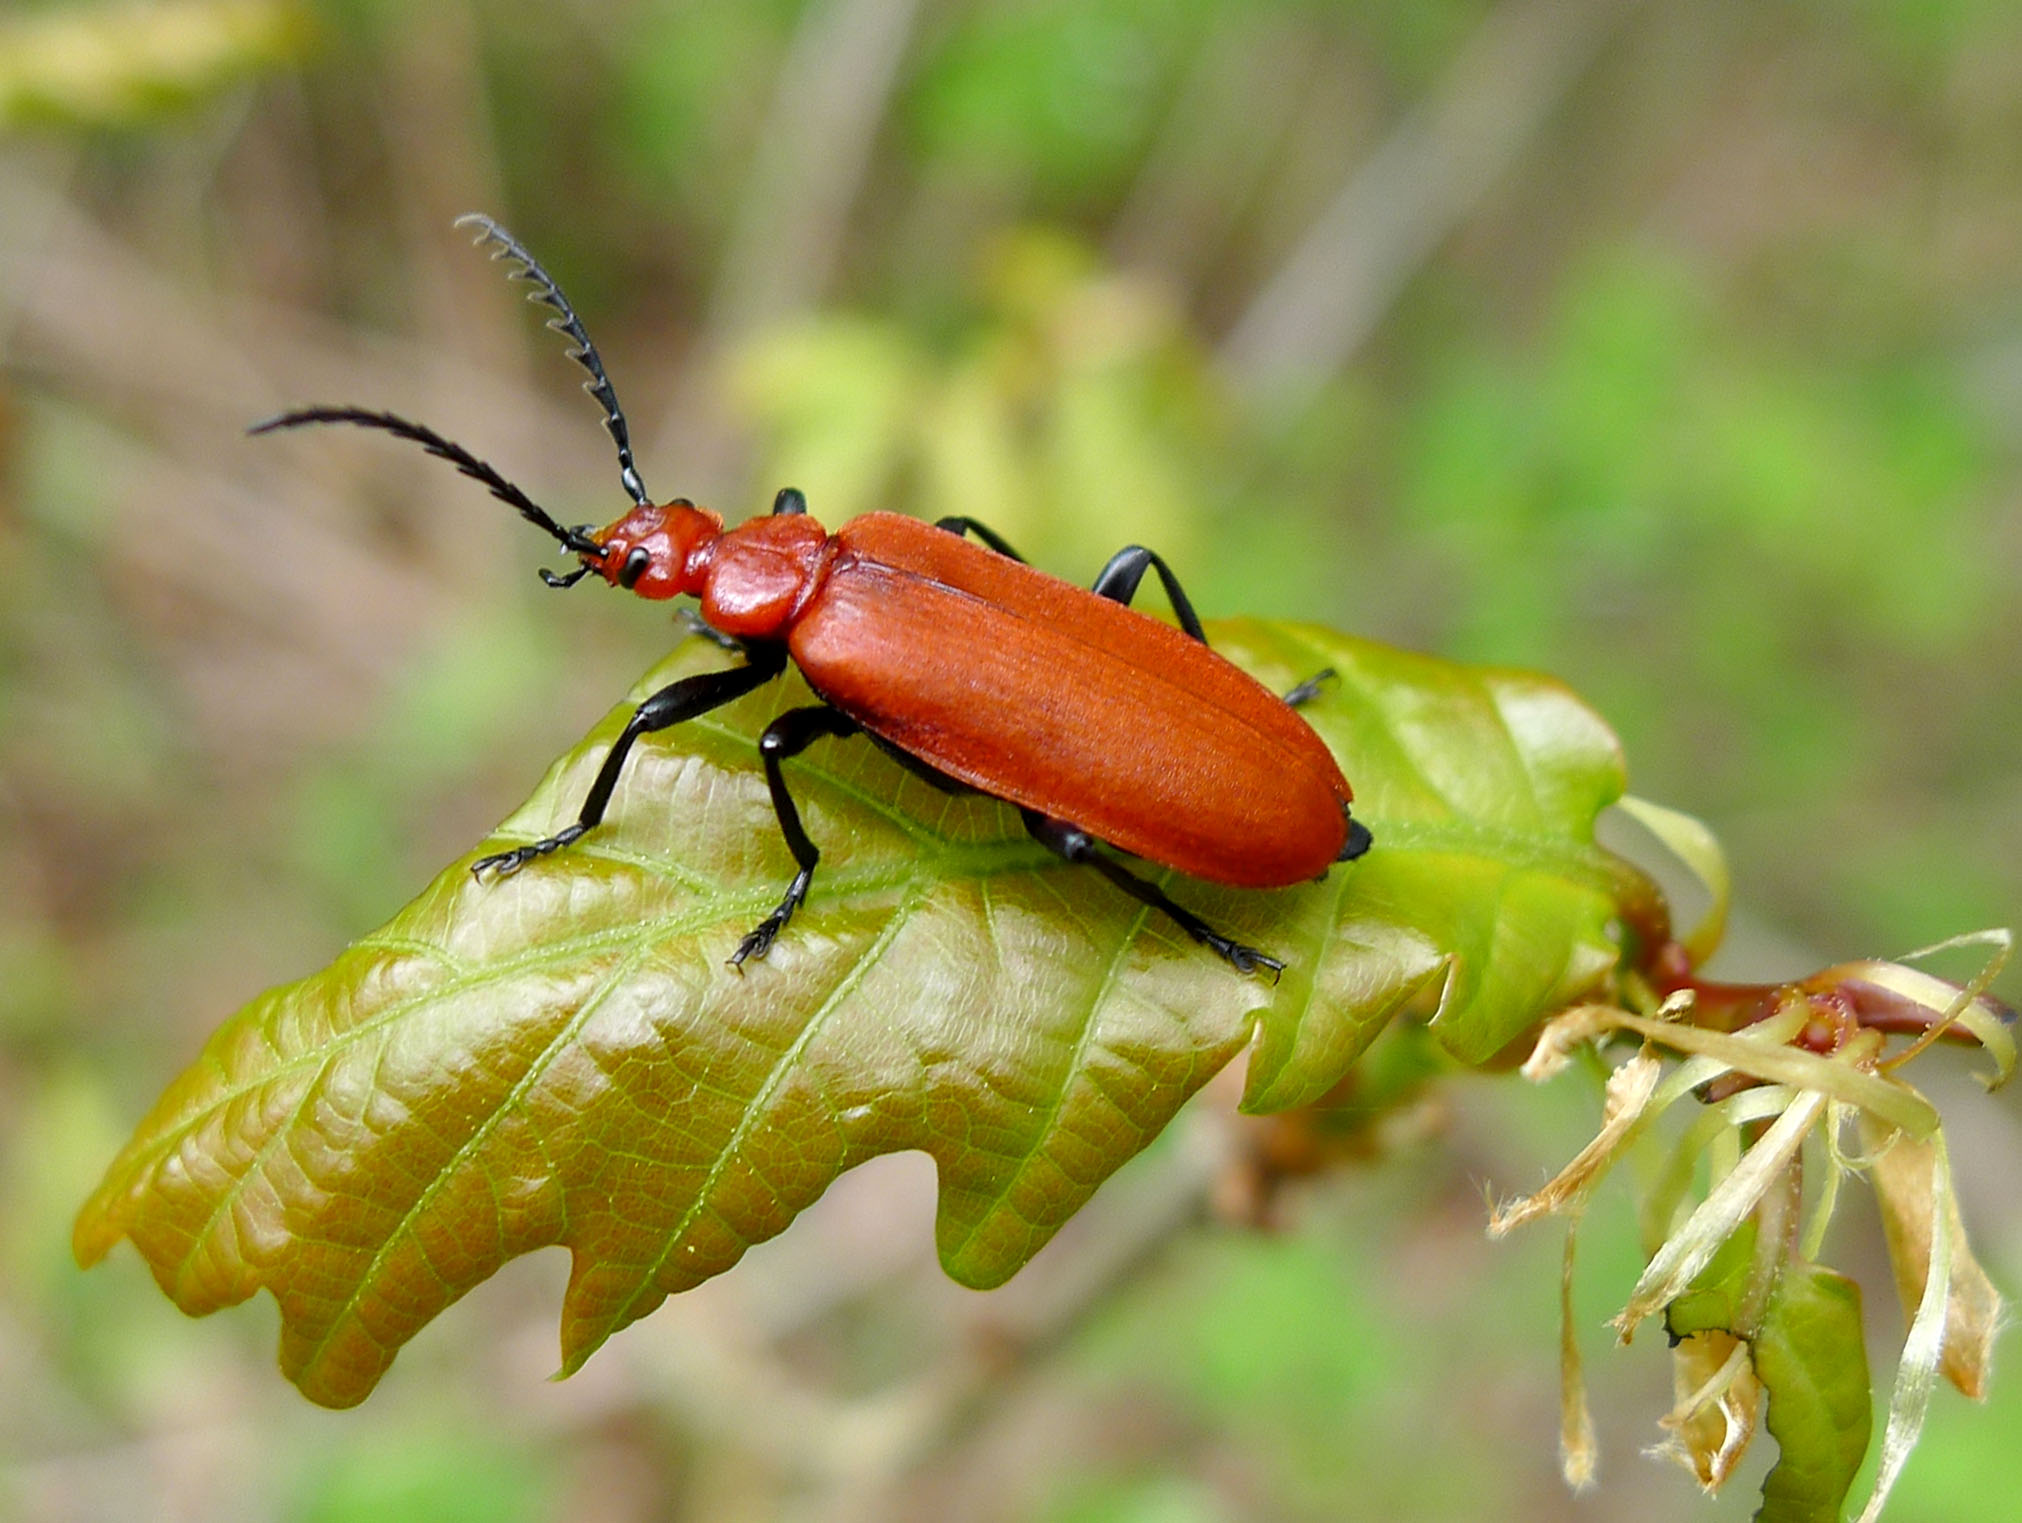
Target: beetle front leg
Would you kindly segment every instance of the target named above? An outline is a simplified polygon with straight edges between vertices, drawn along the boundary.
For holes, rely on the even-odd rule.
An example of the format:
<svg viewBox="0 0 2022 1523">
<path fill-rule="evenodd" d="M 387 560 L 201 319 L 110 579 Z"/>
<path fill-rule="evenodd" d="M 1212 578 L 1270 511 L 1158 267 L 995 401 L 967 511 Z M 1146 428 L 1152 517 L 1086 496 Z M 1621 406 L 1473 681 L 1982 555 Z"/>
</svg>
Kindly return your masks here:
<svg viewBox="0 0 2022 1523">
<path fill-rule="evenodd" d="M 1091 590 L 1097 595 L 1128 606 L 1133 600 L 1147 569 L 1156 571 L 1182 631 L 1204 645 L 1208 643 L 1201 621 L 1175 575 L 1161 556 L 1143 546 L 1131 545 L 1117 552 L 1098 576 Z"/>
<path fill-rule="evenodd" d="M 859 731 L 857 722 L 836 709 L 823 705 L 790 710 L 773 720 L 760 739 L 760 753 L 779 826 L 799 869 L 780 903 L 740 943 L 728 964 L 739 969 L 748 957 L 764 957 L 777 936 L 805 900 L 820 853 L 806 834 L 782 773 L 782 764 L 823 736 L 849 736 Z"/>
<path fill-rule="evenodd" d="M 784 645 L 756 645 L 748 648 L 749 665 L 683 678 L 652 694 L 639 705 L 604 759 L 576 822 L 550 837 L 480 859 L 471 865 L 472 875 L 481 877 L 488 869 L 497 877 L 509 876 L 533 860 L 570 845 L 601 822 L 632 746 L 641 735 L 693 718 L 731 702 L 782 673 L 787 659 Z"/>
<path fill-rule="evenodd" d="M 1284 962 L 1217 932 L 1200 918 L 1171 900 L 1158 886 L 1134 874 L 1103 854 L 1094 838 L 1080 828 L 1030 809 L 1021 810 L 1029 834 L 1070 863 L 1085 863 L 1135 899 L 1166 914 L 1192 938 L 1212 950 L 1244 974 L 1265 970 L 1274 983 L 1284 968 Z"/>
</svg>

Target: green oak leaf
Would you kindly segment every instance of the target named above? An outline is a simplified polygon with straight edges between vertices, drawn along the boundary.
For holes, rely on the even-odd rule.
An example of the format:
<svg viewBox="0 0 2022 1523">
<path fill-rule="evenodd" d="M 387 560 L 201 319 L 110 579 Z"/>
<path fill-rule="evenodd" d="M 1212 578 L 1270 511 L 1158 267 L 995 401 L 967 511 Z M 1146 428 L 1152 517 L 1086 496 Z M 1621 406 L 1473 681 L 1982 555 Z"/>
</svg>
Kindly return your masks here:
<svg viewBox="0 0 2022 1523">
<path fill-rule="evenodd" d="M 822 741 L 788 767 L 811 836 L 825 851 L 811 899 L 765 960 L 733 973 L 725 960 L 792 875 L 755 755 L 767 719 L 809 698 L 796 676 L 639 746 L 603 829 L 508 880 L 479 883 L 457 862 L 389 923 L 309 979 L 265 994 L 225 1024 L 158 1103 L 79 1216 L 74 1247 L 87 1264 L 129 1235 L 177 1306 L 197 1315 L 271 1289 L 282 1311 L 282 1368 L 313 1401 L 340 1406 L 362 1400 L 417 1329 L 515 1255 L 559 1243 L 573 1253 L 561 1324 L 563 1367 L 573 1370 L 611 1334 L 780 1231 L 842 1172 L 880 1153 L 919 1148 L 939 1167 L 939 1254 L 949 1275 L 980 1288 L 1006 1280 L 1212 1076 L 1252 1041 L 1246 1108 L 1282 1110 L 1323 1096 L 1393 1015 L 1417 1001 L 1450 1054 L 1476 1064 L 1609 977 L 1620 956 L 1617 913 L 1649 885 L 1593 843 L 1593 820 L 1623 787 L 1620 750 L 1608 729 L 1560 684 L 1527 674 L 1464 667 L 1315 629 L 1239 621 L 1214 629 L 1216 647 L 1280 691 L 1330 665 L 1342 678 L 1306 711 L 1351 778 L 1376 848 L 1318 883 L 1273 893 L 1226 890 L 1166 874 L 1171 892 L 1219 927 L 1286 960 L 1279 984 L 1239 974 L 1088 870 L 1065 865 L 1031 840 L 1008 805 L 938 792 L 860 739 Z M 562 760 L 483 851 L 544 835 L 571 819 L 629 703 Z M 643 680 L 633 697 L 733 657 L 690 640 Z"/>
</svg>

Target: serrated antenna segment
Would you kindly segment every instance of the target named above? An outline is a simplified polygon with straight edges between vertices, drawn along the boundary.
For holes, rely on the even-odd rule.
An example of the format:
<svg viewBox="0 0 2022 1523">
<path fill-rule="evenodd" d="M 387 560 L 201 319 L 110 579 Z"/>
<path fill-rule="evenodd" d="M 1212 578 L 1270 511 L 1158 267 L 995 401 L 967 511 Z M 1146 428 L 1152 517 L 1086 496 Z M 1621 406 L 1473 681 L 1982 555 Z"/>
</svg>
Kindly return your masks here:
<svg viewBox="0 0 2022 1523">
<path fill-rule="evenodd" d="M 475 245 L 495 245 L 490 258 L 512 262 L 509 278 L 529 282 L 534 288 L 527 293 L 530 301 L 550 307 L 554 314 L 545 325 L 570 340 L 568 355 L 589 373 L 583 388 L 603 407 L 605 425 L 617 448 L 623 486 L 637 505 L 651 504 L 635 465 L 625 417 L 597 352 L 577 314 L 552 277 L 512 235 L 488 216 L 472 213 L 457 218 L 455 225 L 478 228 Z"/>
</svg>

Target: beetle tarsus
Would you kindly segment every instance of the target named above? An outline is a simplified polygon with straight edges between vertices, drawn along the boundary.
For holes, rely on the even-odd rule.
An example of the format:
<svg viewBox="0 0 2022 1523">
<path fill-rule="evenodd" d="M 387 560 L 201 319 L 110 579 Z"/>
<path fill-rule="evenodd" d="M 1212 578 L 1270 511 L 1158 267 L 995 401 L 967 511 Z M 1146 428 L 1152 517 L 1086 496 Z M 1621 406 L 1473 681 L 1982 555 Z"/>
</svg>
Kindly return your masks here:
<svg viewBox="0 0 2022 1523">
<path fill-rule="evenodd" d="M 509 877 L 534 860 L 571 845 L 585 834 L 589 827 L 579 822 L 570 826 L 553 836 L 506 851 L 481 858 L 470 866 L 473 877 L 481 879 L 488 870 L 495 879 Z"/>
<path fill-rule="evenodd" d="M 1273 984 L 1277 983 L 1285 966 L 1283 962 L 1255 948 L 1231 941 L 1218 935 L 1211 934 L 1197 939 L 1220 955 L 1240 971 L 1247 974 L 1263 970 Z"/>
<path fill-rule="evenodd" d="M 743 938 L 726 965 L 741 971 L 742 965 L 748 958 L 764 959 L 779 934 L 805 900 L 812 879 L 812 865 L 797 873 L 781 903 Z"/>
</svg>

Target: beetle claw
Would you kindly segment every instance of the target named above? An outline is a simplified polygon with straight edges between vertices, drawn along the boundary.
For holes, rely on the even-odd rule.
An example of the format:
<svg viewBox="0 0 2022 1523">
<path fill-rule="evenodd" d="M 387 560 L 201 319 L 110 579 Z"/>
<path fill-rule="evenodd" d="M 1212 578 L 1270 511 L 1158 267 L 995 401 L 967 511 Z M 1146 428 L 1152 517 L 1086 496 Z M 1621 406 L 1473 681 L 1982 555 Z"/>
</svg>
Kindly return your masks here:
<svg viewBox="0 0 2022 1523">
<path fill-rule="evenodd" d="M 728 966 L 741 972 L 743 963 L 752 956 L 763 960 L 784 924 L 784 919 L 775 914 L 768 917 L 743 938 L 737 949 L 727 961 Z"/>
<path fill-rule="evenodd" d="M 728 962 L 729 966 L 740 970 L 746 959 L 753 957 L 764 958 L 779 934 L 805 900 L 812 875 L 812 864 L 800 869 L 779 905 L 745 936 Z"/>
<path fill-rule="evenodd" d="M 765 959 L 792 911 L 781 907 L 786 911 L 776 910 L 744 937 L 736 950 L 726 964 L 741 973 L 743 963 L 749 958 Z"/>
<path fill-rule="evenodd" d="M 1218 936 L 1205 938 L 1207 946 L 1219 954 L 1241 973 L 1248 974 L 1263 971 L 1273 984 L 1277 983 L 1285 965 L 1282 961 L 1252 947 Z"/>
</svg>

